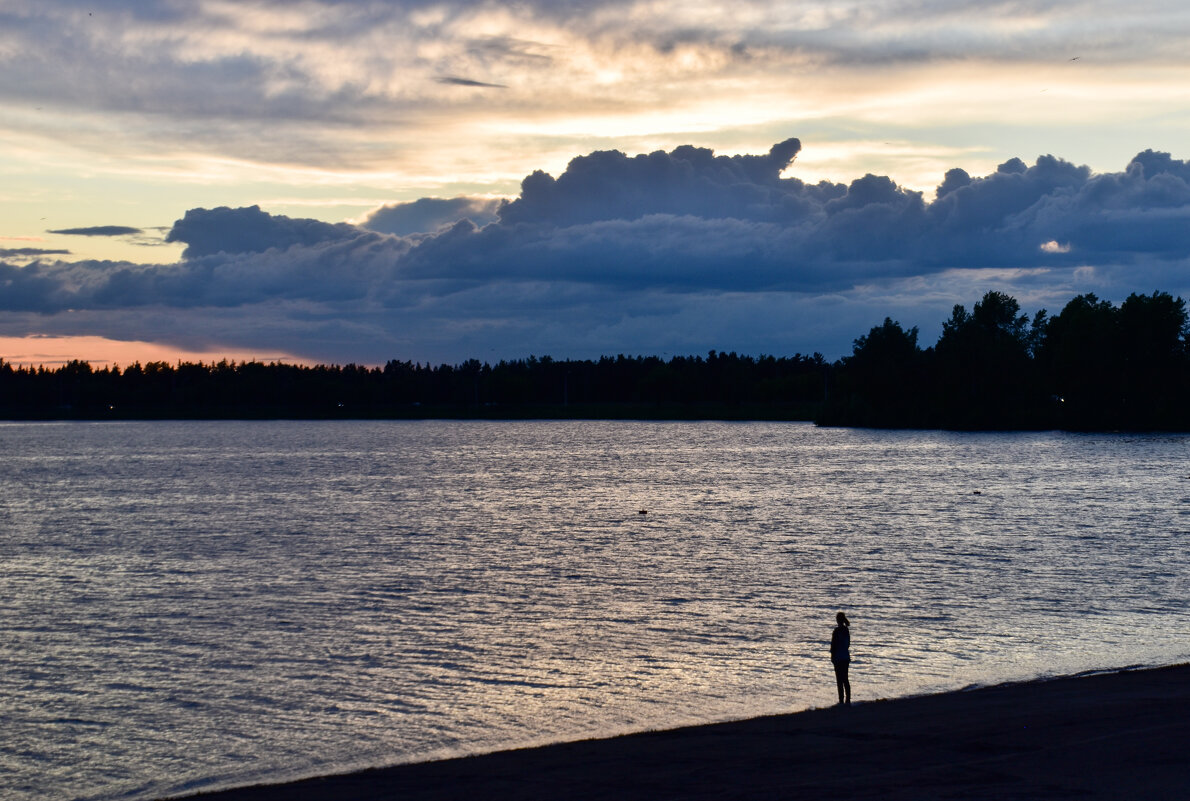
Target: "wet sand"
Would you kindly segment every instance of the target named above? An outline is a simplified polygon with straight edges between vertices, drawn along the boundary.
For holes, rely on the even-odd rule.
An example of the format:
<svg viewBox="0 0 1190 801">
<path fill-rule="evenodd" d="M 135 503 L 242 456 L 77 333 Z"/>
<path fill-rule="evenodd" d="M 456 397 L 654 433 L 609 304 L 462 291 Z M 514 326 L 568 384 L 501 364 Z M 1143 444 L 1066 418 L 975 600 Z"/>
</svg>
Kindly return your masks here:
<svg viewBox="0 0 1190 801">
<path fill-rule="evenodd" d="M 696 799 L 1100 799 L 1190 799 L 1190 665 L 1102 674 L 807 711 L 795 714 L 563 744 L 197 795 L 203 801 L 344 801 L 382 799 L 436 799 L 549 801 Z M 862 691 L 862 677 L 856 676 L 856 691 Z"/>
</svg>

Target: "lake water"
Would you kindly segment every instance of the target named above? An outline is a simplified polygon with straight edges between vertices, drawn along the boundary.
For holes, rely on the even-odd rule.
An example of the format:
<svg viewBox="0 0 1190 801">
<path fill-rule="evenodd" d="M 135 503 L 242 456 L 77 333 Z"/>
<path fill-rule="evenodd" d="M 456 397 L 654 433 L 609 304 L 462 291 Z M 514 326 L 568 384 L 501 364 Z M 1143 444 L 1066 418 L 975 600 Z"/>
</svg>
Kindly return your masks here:
<svg viewBox="0 0 1190 801">
<path fill-rule="evenodd" d="M 587 422 L 159 422 L 0 425 L 0 795 L 8 799 L 144 799 L 213 787 L 529 744 L 803 709 L 835 701 L 827 648 L 835 611 L 846 609 L 853 627 L 852 680 L 856 701 L 1015 679 L 1190 660 L 1190 438 L 1182 436 L 893 432 L 822 429 L 802 424 Z"/>
</svg>

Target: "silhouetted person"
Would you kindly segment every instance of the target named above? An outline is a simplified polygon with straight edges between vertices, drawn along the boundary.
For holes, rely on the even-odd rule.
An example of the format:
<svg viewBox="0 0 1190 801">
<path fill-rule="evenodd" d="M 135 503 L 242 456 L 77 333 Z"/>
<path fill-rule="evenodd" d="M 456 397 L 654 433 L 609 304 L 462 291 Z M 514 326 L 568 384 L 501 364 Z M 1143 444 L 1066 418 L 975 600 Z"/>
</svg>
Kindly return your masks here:
<svg viewBox="0 0 1190 801">
<path fill-rule="evenodd" d="M 830 650 L 830 654 L 835 673 L 840 704 L 850 705 L 851 699 L 851 689 L 849 681 L 850 643 L 849 621 L 844 613 L 840 611 L 836 615 L 837 625 L 832 634 Z"/>
</svg>

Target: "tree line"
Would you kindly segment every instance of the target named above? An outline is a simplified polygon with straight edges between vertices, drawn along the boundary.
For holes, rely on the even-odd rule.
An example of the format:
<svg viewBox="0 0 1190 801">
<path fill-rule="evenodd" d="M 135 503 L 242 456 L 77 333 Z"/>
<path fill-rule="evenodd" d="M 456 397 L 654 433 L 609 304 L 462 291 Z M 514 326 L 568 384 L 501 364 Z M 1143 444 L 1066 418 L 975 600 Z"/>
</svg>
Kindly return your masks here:
<svg viewBox="0 0 1190 801">
<path fill-rule="evenodd" d="M 970 310 L 956 304 L 935 345 L 922 348 L 917 327 L 907 329 L 890 318 L 854 340 L 852 353 L 832 364 L 820 355 L 781 357 L 712 352 L 705 356 L 620 356 L 588 360 L 555 360 L 547 356 L 488 364 L 472 359 L 456 365 L 433 365 L 393 360 L 381 367 L 246 362 L 190 363 L 153 362 L 97 369 L 75 360 L 55 369 L 14 366 L 0 359 L 0 416 L 7 419 L 236 418 L 421 418 L 434 417 L 493 418 L 812 419 L 823 425 L 965 429 L 1190 430 L 1190 333 L 1185 302 L 1166 293 L 1132 294 L 1118 306 L 1089 294 L 1076 296 L 1054 317 L 1043 309 L 1030 317 L 1010 295 L 990 291 Z"/>
<path fill-rule="evenodd" d="M 95 369 L 88 362 L 72 361 L 56 369 L 17 367 L 0 361 L 0 416 L 12 419 L 86 418 L 242 418 L 603 417 L 763 419 L 810 419 L 819 411 L 829 365 L 822 356 L 758 357 L 711 351 L 706 357 L 604 357 L 597 360 L 556 360 L 546 356 L 488 364 L 473 359 L 456 365 L 433 365 L 393 360 L 379 367 L 220 361 L 214 364 L 153 362 Z"/>
<path fill-rule="evenodd" d="M 1134 293 L 1118 306 L 1089 294 L 1076 296 L 1054 317 L 1044 309 L 1029 317 L 1014 298 L 999 292 L 989 292 L 969 311 L 957 304 L 933 347 L 920 348 L 917 327 L 907 329 L 889 318 L 854 341 L 853 353 L 835 365 L 831 392 L 818 417 L 820 423 L 853 426 L 967 429 L 1190 430 L 1190 366 L 1186 303 L 1164 292 L 1142 295 Z"/>
</svg>

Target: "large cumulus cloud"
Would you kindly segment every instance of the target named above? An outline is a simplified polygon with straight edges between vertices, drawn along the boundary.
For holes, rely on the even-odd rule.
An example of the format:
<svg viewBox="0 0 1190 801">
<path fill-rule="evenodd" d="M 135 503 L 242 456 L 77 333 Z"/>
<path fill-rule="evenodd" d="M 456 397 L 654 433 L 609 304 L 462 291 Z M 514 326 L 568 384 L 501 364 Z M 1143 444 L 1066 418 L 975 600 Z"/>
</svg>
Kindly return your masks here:
<svg viewBox="0 0 1190 801">
<path fill-rule="evenodd" d="M 991 174 L 976 177 L 957 169 L 946 172 L 932 201 L 877 174 L 847 182 L 806 184 L 792 175 L 800 143 L 790 138 L 762 155 L 723 156 L 691 145 L 632 157 L 609 150 L 575 158 L 557 178 L 538 171 L 525 178 L 519 197 L 497 207 L 464 198 L 385 207 L 357 226 L 283 217 L 255 208 L 193 209 L 175 223 L 168 239 L 188 245 L 181 263 L 162 265 L 99 262 L 0 264 L 0 303 L 9 326 L 31 327 L 39 314 L 43 330 L 81 325 L 130 327 L 138 314 L 177 338 L 214 314 L 227 345 L 280 347 L 332 361 L 522 355 L 527 352 L 585 356 L 614 351 L 647 352 L 735 348 L 752 351 L 845 353 L 852 339 L 887 314 L 932 330 L 955 302 L 969 303 L 988 288 L 1015 292 L 1027 304 L 1060 303 L 1082 290 L 1119 298 L 1131 291 L 1190 291 L 1190 165 L 1167 154 L 1143 151 L 1119 172 L 1098 174 L 1054 156 L 1007 161 Z"/>
<path fill-rule="evenodd" d="M 801 145 L 788 139 L 765 156 L 716 157 L 709 150 L 687 147 L 630 158 L 620 153 L 598 153 L 575 159 L 558 179 L 539 172 L 525 178 L 520 197 L 500 210 L 500 225 L 481 227 L 463 224 L 417 245 L 405 260 L 406 273 L 491 279 L 497 276 L 726 291 L 735 289 L 842 290 L 871 280 L 959 269 L 1049 269 L 1085 265 L 1105 268 L 1183 260 L 1190 252 L 1190 187 L 1186 163 L 1151 151 L 1139 154 L 1121 173 L 1097 174 L 1053 156 L 1040 156 L 1032 166 L 1013 158 L 988 176 L 973 178 L 960 169 L 948 172 L 931 203 L 883 176 L 865 175 L 847 184 L 807 184 L 783 174 Z"/>
<path fill-rule="evenodd" d="M 610 219 L 634 219 L 655 214 L 786 222 L 803 215 L 811 206 L 799 197 L 806 191 L 800 182 L 782 181 L 780 173 L 790 165 L 802 147 L 796 138 L 776 144 L 766 156 L 715 156 L 712 150 L 690 146 L 677 147 L 671 154 L 661 151 L 629 157 L 617 151 L 603 151 L 573 159 L 558 180 L 539 170 L 523 180 L 520 197 L 499 211 L 501 221 L 507 224 L 542 223 L 563 226 Z"/>
</svg>

